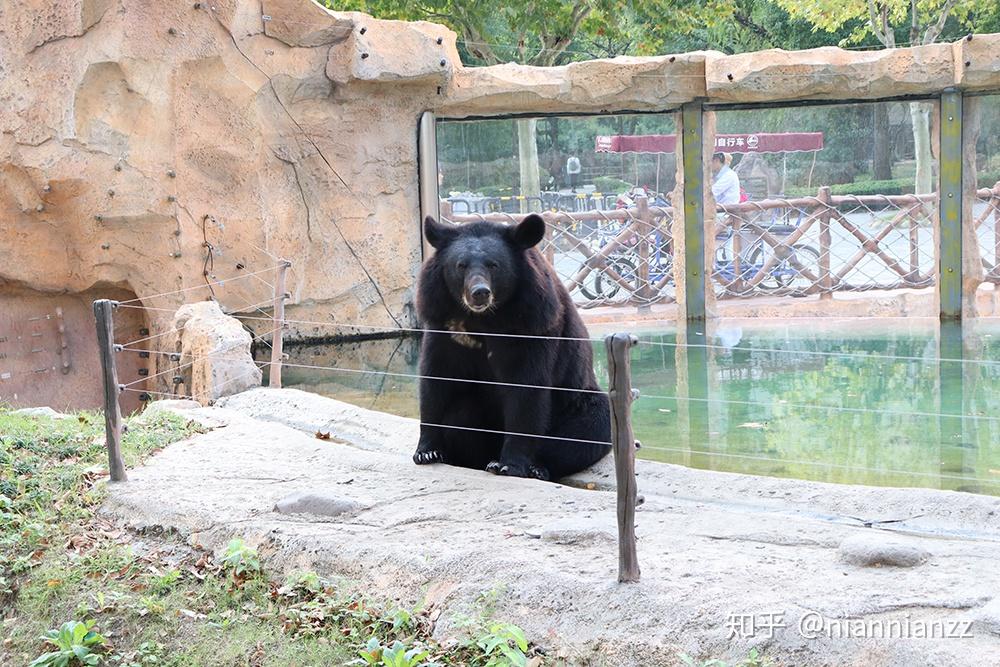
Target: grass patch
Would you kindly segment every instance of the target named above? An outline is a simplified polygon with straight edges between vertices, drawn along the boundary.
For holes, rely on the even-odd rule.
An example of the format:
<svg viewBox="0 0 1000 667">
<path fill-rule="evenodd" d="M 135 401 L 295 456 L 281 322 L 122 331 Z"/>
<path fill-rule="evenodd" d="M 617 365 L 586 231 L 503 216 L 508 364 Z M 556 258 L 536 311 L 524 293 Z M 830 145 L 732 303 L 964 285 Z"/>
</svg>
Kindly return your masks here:
<svg viewBox="0 0 1000 667">
<path fill-rule="evenodd" d="M 85 412 L 64 420 L 17 415 L 0 406 L 0 655 L 0 665 L 107 665 L 129 667 L 340 665 L 349 664 L 407 667 L 438 665 L 500 666 L 540 666 L 520 628 L 494 620 L 491 598 L 483 597 L 477 614 L 465 621 L 463 636 L 440 645 L 431 638 L 431 614 L 357 596 L 311 572 L 297 573 L 282 581 L 272 581 L 255 547 L 235 538 L 217 558 L 174 537 L 134 534 L 95 513 L 106 492 L 106 459 L 103 417 Z M 135 466 L 156 450 L 199 431 L 199 426 L 170 413 L 129 419 L 121 447 L 128 466 Z"/>
</svg>

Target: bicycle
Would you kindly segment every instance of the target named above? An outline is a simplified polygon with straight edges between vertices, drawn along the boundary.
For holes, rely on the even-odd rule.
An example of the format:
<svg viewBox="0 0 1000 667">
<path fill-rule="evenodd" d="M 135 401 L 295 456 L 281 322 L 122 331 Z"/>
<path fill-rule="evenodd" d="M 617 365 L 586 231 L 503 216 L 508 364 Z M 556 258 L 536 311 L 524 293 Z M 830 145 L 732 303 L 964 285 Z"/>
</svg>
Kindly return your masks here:
<svg viewBox="0 0 1000 667">
<path fill-rule="evenodd" d="M 800 271 L 795 267 L 796 263 L 809 269 L 814 275 L 818 275 L 820 253 L 813 246 L 803 243 L 797 243 L 786 248 L 787 254 L 779 259 L 771 269 L 757 285 L 763 290 L 773 291 L 792 287 L 795 281 L 803 277 Z M 740 254 L 740 280 L 746 282 L 752 280 L 765 266 L 774 254 L 775 249 L 763 239 L 763 235 L 757 234 L 755 239 Z M 730 227 L 725 233 L 716 236 L 717 244 L 715 264 L 713 274 L 723 283 L 732 284 L 737 279 L 735 256 L 730 245 L 735 232 Z M 791 225 L 772 224 L 767 229 L 773 236 L 786 237 L 795 232 L 797 226 Z M 723 292 L 731 291 L 729 287 L 725 285 Z"/>
</svg>

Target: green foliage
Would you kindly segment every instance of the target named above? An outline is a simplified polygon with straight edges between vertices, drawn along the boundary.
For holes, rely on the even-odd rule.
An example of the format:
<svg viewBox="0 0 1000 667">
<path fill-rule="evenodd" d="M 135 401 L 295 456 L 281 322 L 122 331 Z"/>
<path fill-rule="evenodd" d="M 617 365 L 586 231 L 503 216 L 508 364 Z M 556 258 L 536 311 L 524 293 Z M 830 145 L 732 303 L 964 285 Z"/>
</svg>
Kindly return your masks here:
<svg viewBox="0 0 1000 667">
<path fill-rule="evenodd" d="M 771 662 L 759 654 L 756 648 L 750 650 L 746 658 L 735 663 L 730 663 L 717 659 L 711 659 L 704 661 L 697 660 L 686 654 L 679 654 L 679 658 L 685 667 L 769 667 Z"/>
<path fill-rule="evenodd" d="M 266 580 L 259 552 L 237 537 L 215 558 L 169 536 L 143 536 L 144 549 L 132 550 L 127 533 L 93 514 L 100 497 L 100 478 L 95 469 L 104 462 L 101 420 L 86 414 L 75 420 L 34 419 L 0 411 L 0 478 L 11 483 L 10 493 L 0 494 L 0 599 L 7 617 L 5 642 L 0 645 L 0 663 L 52 667 L 106 664 L 118 667 L 217 667 L 236 664 L 343 664 L 378 649 L 375 665 L 382 667 L 430 667 L 437 664 L 520 665 L 528 643 L 518 628 L 493 621 L 479 620 L 466 641 L 444 647 L 432 641 L 428 613 L 370 600 L 339 590 L 313 572 L 291 573 L 280 586 Z M 131 419 L 127 455 L 136 459 L 197 429 L 183 420 L 161 416 Z M 104 629 L 114 628 L 114 648 L 93 630 L 95 621 L 67 623 L 57 630 L 46 631 L 52 617 L 95 619 Z M 42 632 L 48 645 L 42 656 L 36 639 Z M 493 604 L 487 598 L 482 620 L 492 616 Z M 27 473 L 19 478 L 11 474 L 15 461 Z"/>
<path fill-rule="evenodd" d="M 248 545 L 240 538 L 235 538 L 229 541 L 222 557 L 221 564 L 223 570 L 227 572 L 235 579 L 242 580 L 261 573 L 261 566 L 257 549 Z"/>
<path fill-rule="evenodd" d="M 522 630 L 516 625 L 495 621 L 496 604 L 503 589 L 496 588 L 481 594 L 477 600 L 477 612 L 475 616 L 456 616 L 456 625 L 464 629 L 466 639 L 458 644 L 456 656 L 460 663 L 484 667 L 523 667 L 527 662 L 528 642 Z"/>
<path fill-rule="evenodd" d="M 852 29 L 845 43 L 857 43 L 872 35 L 886 46 L 936 42 L 949 26 L 949 19 L 955 32 L 965 31 L 974 26 L 977 15 L 988 15 L 997 8 L 995 0 L 885 0 L 873 4 L 868 0 L 775 0 L 776 4 L 788 11 L 791 16 L 806 20 L 818 31 L 834 32 L 848 25 Z"/>
<path fill-rule="evenodd" d="M 619 178 L 601 176 L 593 179 L 593 183 L 597 191 L 606 194 L 619 194 L 625 192 L 631 188 L 633 185 Z"/>
<path fill-rule="evenodd" d="M 4 595 L 15 595 L 21 577 L 38 566 L 52 545 L 66 543 L 74 523 L 90 516 L 103 494 L 103 479 L 100 471 L 107 463 L 103 434 L 103 421 L 91 413 L 79 413 L 75 419 L 56 419 L 15 414 L 6 408 L 0 408 L 0 557 L 0 604 Z M 153 417 L 129 417 L 122 444 L 123 453 L 128 464 L 133 465 L 170 442 L 181 439 L 199 430 L 197 426 L 175 415 L 161 413 Z M 99 549 L 83 557 L 80 571 L 100 575 L 121 566 L 131 558 L 114 549 Z"/>
<path fill-rule="evenodd" d="M 377 637 L 371 637 L 359 654 L 360 658 L 355 664 L 368 665 L 382 667 L 430 667 L 436 663 L 426 661 L 431 652 L 422 645 L 411 647 L 399 640 L 394 641 L 391 646 L 383 646 Z"/>
<path fill-rule="evenodd" d="M 503 667 L 508 665 L 514 667 L 524 667 L 527 661 L 528 642 L 522 630 L 513 624 L 491 623 L 485 633 L 476 638 L 476 643 L 486 660 L 486 667 Z"/>
<path fill-rule="evenodd" d="M 977 188 L 993 188 L 1000 180 L 1000 170 L 994 170 L 990 171 L 982 171 L 977 173 Z"/>
<path fill-rule="evenodd" d="M 831 195 L 872 195 L 876 194 L 889 195 L 909 194 L 914 192 L 914 182 L 912 178 L 900 178 L 887 180 L 860 180 L 849 183 L 837 184 L 830 186 Z M 816 196 L 818 188 L 807 188 L 793 187 L 786 189 L 786 196 L 793 197 Z"/>
<path fill-rule="evenodd" d="M 593 57 L 620 55 L 626 53 L 644 55 L 662 52 L 667 41 L 675 35 L 689 33 L 706 25 L 720 24 L 732 16 L 732 3 L 724 0 L 644 0 L 625 4 L 609 0 L 548 0 L 514 3 L 497 0 L 470 2 L 463 0 L 426 0 L 418 4 L 407 0 L 324 0 L 324 4 L 332 9 L 365 11 L 381 18 L 437 21 L 446 24 L 460 35 L 459 47 L 464 61 L 476 64 L 493 64 L 514 61 L 525 64 L 550 65 Z"/>
<path fill-rule="evenodd" d="M 886 180 L 859 180 L 849 183 L 837 184 L 830 186 L 831 195 L 889 195 L 912 194 L 914 190 L 914 182 L 912 178 L 897 178 Z M 1000 171 L 990 171 L 977 173 L 977 188 L 992 188 L 1000 179 Z M 785 194 L 789 197 L 815 196 L 818 188 L 791 187 L 787 189 Z"/>
<path fill-rule="evenodd" d="M 73 621 L 66 622 L 57 630 L 49 630 L 41 639 L 53 646 L 56 650 L 41 655 L 32 662 L 30 667 L 69 667 L 75 665 L 99 665 L 101 656 L 96 652 L 106 641 L 102 636 L 93 631 L 94 621 L 85 622 Z"/>
</svg>

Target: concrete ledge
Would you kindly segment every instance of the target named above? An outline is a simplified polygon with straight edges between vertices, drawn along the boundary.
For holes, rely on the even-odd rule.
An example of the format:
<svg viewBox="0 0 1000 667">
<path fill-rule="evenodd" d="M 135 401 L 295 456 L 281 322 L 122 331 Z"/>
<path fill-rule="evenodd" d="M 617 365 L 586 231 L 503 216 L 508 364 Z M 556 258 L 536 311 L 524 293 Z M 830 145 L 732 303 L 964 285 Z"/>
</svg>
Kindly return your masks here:
<svg viewBox="0 0 1000 667">
<path fill-rule="evenodd" d="M 456 632 L 454 622 L 483 591 L 500 590 L 497 616 L 520 625 L 549 651 L 566 654 L 569 664 L 677 665 L 679 653 L 735 661 L 755 645 L 777 664 L 815 665 L 988 664 L 1000 649 L 989 601 L 1000 587 L 998 499 L 948 492 L 842 486 L 699 471 L 645 462 L 639 468 L 639 486 L 646 500 L 636 516 L 643 580 L 635 586 L 615 583 L 614 498 L 599 467 L 579 477 L 598 486 L 592 490 L 443 466 L 414 466 L 410 460 L 415 423 L 290 390 L 260 390 L 225 399 L 226 407 L 186 409 L 184 415 L 227 425 L 171 446 L 131 473 L 129 483 L 112 486 L 104 511 L 134 526 L 175 529 L 193 542 L 219 550 L 235 535 L 259 546 L 269 571 L 311 568 L 326 576 L 341 577 L 367 593 L 441 610 L 434 633 L 443 637 Z M 798 619 L 819 613 L 827 624 L 842 622 L 929 624 L 943 621 L 970 622 L 968 639 L 805 638 L 798 630 Z M 912 568 L 861 567 L 840 561 L 838 547 L 858 535 L 878 554 L 889 548 L 922 555 Z M 773 614 L 784 620 L 771 637 L 731 639 L 732 616 Z M 910 517 L 923 511 L 924 517 L 904 520 L 892 532 L 863 527 L 850 515 L 866 518 Z M 315 437 L 317 428 L 331 428 L 329 440 Z M 274 511 L 277 504 L 306 513 Z"/>
<path fill-rule="evenodd" d="M 447 95 L 436 109 L 441 116 L 460 117 L 480 114 L 511 113 L 587 112 L 597 113 L 622 110 L 665 110 L 705 95 L 705 61 L 716 52 L 695 52 L 686 54 L 650 57 L 621 57 L 580 62 L 558 67 L 532 67 L 512 63 L 490 67 L 458 68 Z"/>
</svg>

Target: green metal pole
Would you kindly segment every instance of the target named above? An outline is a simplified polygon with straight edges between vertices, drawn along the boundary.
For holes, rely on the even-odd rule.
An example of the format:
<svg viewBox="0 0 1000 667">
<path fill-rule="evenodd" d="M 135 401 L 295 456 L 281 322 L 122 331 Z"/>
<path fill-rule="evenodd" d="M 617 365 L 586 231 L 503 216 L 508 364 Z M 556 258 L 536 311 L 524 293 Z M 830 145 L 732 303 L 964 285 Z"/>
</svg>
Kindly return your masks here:
<svg viewBox="0 0 1000 667">
<path fill-rule="evenodd" d="M 682 106 L 682 136 L 684 187 L 683 192 L 684 220 L 685 278 L 686 320 L 706 320 L 705 291 L 706 287 L 704 203 L 703 106 L 697 101 Z"/>
<path fill-rule="evenodd" d="M 940 223 L 939 246 L 939 287 L 941 320 L 962 318 L 962 262 L 963 154 L 962 93 L 956 89 L 947 89 L 941 95 L 939 209 Z"/>
</svg>

